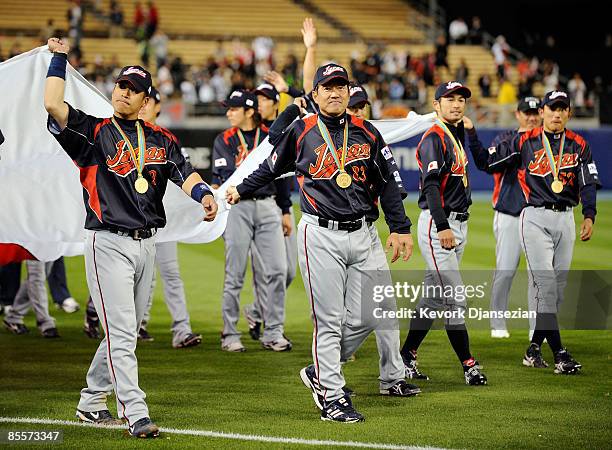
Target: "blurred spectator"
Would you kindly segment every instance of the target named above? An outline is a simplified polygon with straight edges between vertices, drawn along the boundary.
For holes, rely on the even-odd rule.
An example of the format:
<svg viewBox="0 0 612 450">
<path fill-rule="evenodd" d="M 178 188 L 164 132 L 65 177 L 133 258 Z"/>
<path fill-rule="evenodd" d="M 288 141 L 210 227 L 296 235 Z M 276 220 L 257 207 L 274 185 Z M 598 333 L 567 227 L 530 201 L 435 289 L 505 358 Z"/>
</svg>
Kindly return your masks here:
<svg viewBox="0 0 612 450">
<path fill-rule="evenodd" d="M 54 23 L 54 21 L 51 17 L 49 20 L 48 18 L 46 25 L 43 26 L 40 31 L 39 36 L 40 40 L 43 45 L 46 45 L 49 38 L 55 36 L 56 36 L 56 31 Z"/>
<path fill-rule="evenodd" d="M 80 48 L 80 42 L 82 37 L 83 17 L 83 10 L 79 0 L 74 0 L 70 2 L 70 6 L 67 12 L 67 18 L 69 26 L 69 36 L 72 40 L 72 48 Z"/>
<path fill-rule="evenodd" d="M 180 91 L 182 96 L 182 100 L 189 105 L 195 105 L 198 101 L 198 96 L 195 85 L 194 80 L 194 73 L 190 71 L 186 75 L 184 80 L 180 84 Z"/>
<path fill-rule="evenodd" d="M 390 100 L 394 101 L 403 100 L 405 92 L 405 87 L 401 81 L 398 77 L 394 77 L 389 84 L 388 93 Z"/>
<path fill-rule="evenodd" d="M 124 27 L 123 29 L 124 16 L 122 8 L 117 1 L 113 0 L 110 4 L 109 23 L 110 21 L 109 37 L 114 38 L 124 38 Z"/>
<path fill-rule="evenodd" d="M 437 37 L 435 47 L 435 68 L 444 67 L 448 70 L 449 68 L 447 60 L 448 50 L 448 45 L 445 36 L 441 35 Z"/>
<path fill-rule="evenodd" d="M 500 107 L 500 118 L 499 116 L 500 125 L 505 126 L 509 125 L 512 121 L 512 111 L 514 111 L 517 100 L 517 91 L 513 84 L 507 79 L 504 78 L 500 80 L 499 92 L 498 93 L 497 102 Z"/>
<path fill-rule="evenodd" d="M 468 27 L 465 21 L 462 17 L 458 17 L 458 18 L 452 21 L 449 26 L 449 35 L 451 44 L 464 44 L 469 32 Z"/>
<path fill-rule="evenodd" d="M 575 73 L 572 79 L 568 83 L 567 88 L 570 95 L 572 105 L 579 112 L 585 108 L 586 104 L 587 92 L 587 88 L 584 82 L 579 73 Z"/>
<path fill-rule="evenodd" d="M 295 85 L 298 78 L 298 72 L 299 62 L 297 57 L 293 52 L 287 55 L 286 60 L 283 66 L 282 71 L 283 76 L 286 82 L 291 86 Z"/>
<path fill-rule="evenodd" d="M 544 91 L 547 92 L 558 89 L 559 85 L 559 68 L 557 64 L 550 60 L 547 59 L 541 62 L 540 68 L 542 75 L 542 81 L 544 85 Z"/>
<path fill-rule="evenodd" d="M 167 35 L 158 28 L 150 39 L 149 43 L 153 53 L 156 59 L 156 68 L 158 68 L 166 61 L 168 54 L 168 43 L 169 39 Z"/>
<path fill-rule="evenodd" d="M 484 98 L 489 98 L 491 95 L 491 79 L 489 75 L 488 74 L 484 74 L 482 75 L 481 75 L 478 82 L 481 92 L 481 96 Z"/>
<path fill-rule="evenodd" d="M 213 103 L 215 100 L 215 92 L 213 87 L 210 81 L 210 77 L 206 74 L 204 74 L 201 80 L 198 92 L 198 98 L 201 103 L 206 104 Z"/>
<path fill-rule="evenodd" d="M 518 98 L 522 98 L 534 95 L 533 94 L 532 89 L 532 85 L 531 81 L 527 77 L 525 73 L 519 75 L 519 80 L 517 88 L 518 90 Z"/>
<path fill-rule="evenodd" d="M 134 5 L 134 16 L 133 20 L 134 26 L 134 35 L 136 40 L 139 41 L 143 40 L 145 37 L 145 17 L 143 9 L 141 3 L 137 0 Z"/>
<path fill-rule="evenodd" d="M 159 22 L 159 16 L 158 9 L 152 1 L 148 1 L 148 9 L 146 15 L 146 28 L 145 39 L 150 39 L 153 35 L 157 29 Z"/>
<path fill-rule="evenodd" d="M 498 79 L 504 79 L 506 76 L 505 72 L 506 56 L 509 50 L 509 47 L 503 35 L 498 35 L 491 49 L 493 54 L 494 60 L 496 66 Z"/>
<path fill-rule="evenodd" d="M 13 43 L 9 50 L 8 57 L 9 58 L 11 58 L 18 55 L 22 53 L 21 47 L 21 43 L 20 39 L 16 39 Z"/>
<path fill-rule="evenodd" d="M 459 82 L 463 84 L 466 84 L 469 76 L 469 70 L 466 62 L 464 58 L 461 58 L 459 66 L 456 68 L 455 73 L 454 79 Z"/>
<path fill-rule="evenodd" d="M 0 44 L 0 62 L 3 62 L 4 61 L 4 57 L 3 55 L 1 41 Z"/>
<path fill-rule="evenodd" d="M 480 18 L 477 16 L 473 16 L 471 27 L 469 31 L 468 38 L 468 43 L 472 45 L 482 45 L 483 39 L 483 32 Z"/>
<path fill-rule="evenodd" d="M 176 56 L 173 60 L 170 66 L 170 70 L 171 76 L 174 82 L 174 87 L 175 91 L 180 91 L 180 87 L 182 83 L 186 78 L 186 68 L 184 65 L 180 56 Z"/>
<path fill-rule="evenodd" d="M 168 61 L 164 61 L 164 63 L 158 68 L 157 75 L 157 83 L 158 91 L 166 97 L 170 97 L 174 92 L 174 84 L 171 73 L 170 69 L 170 65 Z"/>
</svg>

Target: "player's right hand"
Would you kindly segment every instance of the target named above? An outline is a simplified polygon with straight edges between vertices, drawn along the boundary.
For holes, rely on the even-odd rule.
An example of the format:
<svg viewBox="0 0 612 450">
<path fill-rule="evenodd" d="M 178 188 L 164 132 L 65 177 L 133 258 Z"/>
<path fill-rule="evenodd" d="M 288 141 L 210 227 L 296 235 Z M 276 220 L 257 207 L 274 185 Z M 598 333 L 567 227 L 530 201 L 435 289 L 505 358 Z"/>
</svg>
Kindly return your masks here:
<svg viewBox="0 0 612 450">
<path fill-rule="evenodd" d="M 438 232 L 438 238 L 443 249 L 452 250 L 456 245 L 455 237 L 453 232 L 451 229 L 447 229 Z"/>
<path fill-rule="evenodd" d="M 265 81 L 272 84 L 279 93 L 286 93 L 289 89 L 287 84 L 285 80 L 282 75 L 275 71 L 268 71 L 263 77 Z"/>
<path fill-rule="evenodd" d="M 306 48 L 311 48 L 316 46 L 317 42 L 317 32 L 313 22 L 312 18 L 304 18 L 303 25 L 301 30 L 303 37 L 303 41 Z"/>
<path fill-rule="evenodd" d="M 235 186 L 229 186 L 226 191 L 226 200 L 230 205 L 234 205 L 238 203 L 240 199 L 240 195 L 237 190 Z"/>
<path fill-rule="evenodd" d="M 307 103 L 305 98 L 301 97 L 298 97 L 294 99 L 293 104 L 298 106 L 300 109 L 300 115 L 301 117 L 305 115 L 307 113 L 306 109 L 307 107 Z"/>
<path fill-rule="evenodd" d="M 47 43 L 49 50 L 53 53 L 63 53 L 68 54 L 70 50 L 70 46 L 64 41 L 58 38 L 53 37 L 48 39 L 48 43 Z"/>
</svg>

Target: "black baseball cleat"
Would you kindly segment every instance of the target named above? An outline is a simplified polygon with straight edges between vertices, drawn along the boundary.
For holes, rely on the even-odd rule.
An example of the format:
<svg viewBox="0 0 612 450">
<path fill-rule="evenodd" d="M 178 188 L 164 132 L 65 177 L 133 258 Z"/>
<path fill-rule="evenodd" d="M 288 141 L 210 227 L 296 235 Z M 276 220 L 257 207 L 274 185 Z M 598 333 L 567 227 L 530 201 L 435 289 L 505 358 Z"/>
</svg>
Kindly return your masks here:
<svg viewBox="0 0 612 450">
<path fill-rule="evenodd" d="M 429 380 L 429 377 L 418 370 L 418 365 L 416 355 L 411 352 L 409 352 L 407 357 L 403 354 L 401 355 L 404 363 L 405 368 L 406 378 L 411 379 L 416 379 Z"/>
<path fill-rule="evenodd" d="M 97 317 L 94 319 L 86 316 L 83 328 L 83 332 L 84 332 L 86 336 L 92 339 L 100 339 L 101 337 L 100 327 L 100 323 Z"/>
<path fill-rule="evenodd" d="M 17 335 L 22 335 L 30 332 L 29 331 L 29 330 L 24 324 L 7 322 L 5 319 L 3 322 L 7 330 Z"/>
<path fill-rule="evenodd" d="M 364 416 L 355 410 L 352 404 L 352 402 L 349 396 L 346 395 L 338 399 L 325 405 L 321 412 L 321 420 L 326 421 L 334 421 L 344 423 L 351 423 L 362 422 L 365 420 Z"/>
<path fill-rule="evenodd" d="M 487 385 L 487 379 L 485 375 L 481 372 L 481 368 L 478 362 L 472 358 L 463 363 L 463 367 L 466 384 L 474 386 L 479 385 Z"/>
<path fill-rule="evenodd" d="M 564 348 L 554 355 L 555 366 L 554 373 L 559 374 L 574 375 L 579 373 L 582 367 L 582 365 L 574 359 L 568 351 Z"/>
<path fill-rule="evenodd" d="M 122 420 L 114 418 L 109 410 L 103 410 L 92 412 L 88 412 L 77 409 L 76 412 L 76 417 L 82 422 L 106 425 L 117 425 L 122 423 Z"/>
<path fill-rule="evenodd" d="M 138 336 L 138 340 L 147 341 L 145 342 L 150 342 L 154 341 L 154 339 L 143 326 L 139 329 Z"/>
<path fill-rule="evenodd" d="M 184 348 L 192 347 L 201 344 L 202 340 L 202 336 L 199 334 L 189 333 L 183 340 L 176 345 L 172 346 L 177 349 Z"/>
<path fill-rule="evenodd" d="M 256 318 L 251 315 L 250 310 L 250 304 L 244 307 L 243 311 L 248 324 L 249 330 L 249 334 L 253 340 L 261 340 L 261 332 L 262 322 L 257 320 Z"/>
<path fill-rule="evenodd" d="M 53 327 L 45 330 L 41 331 L 41 335 L 45 338 L 50 339 L 56 338 L 60 338 L 61 337 L 59 333 L 57 328 Z"/>
<path fill-rule="evenodd" d="M 313 399 L 317 407 L 322 411 L 324 401 L 321 392 L 314 365 L 312 364 L 300 370 L 300 377 L 304 385 L 311 390 Z"/>
<path fill-rule="evenodd" d="M 159 430 L 158 426 L 153 423 L 150 418 L 146 417 L 139 420 L 129 427 L 129 431 L 130 435 L 140 438 L 155 438 L 159 436 Z"/>
<path fill-rule="evenodd" d="M 385 389 L 380 389 L 380 394 L 389 396 L 402 397 L 407 397 L 414 396 L 421 393 L 421 389 L 417 386 L 412 384 L 407 383 L 405 380 L 401 380 L 389 388 Z"/>
<path fill-rule="evenodd" d="M 548 364 L 543 358 L 540 346 L 532 342 L 526 351 L 523 360 L 523 365 L 527 367 L 542 368 L 548 367 Z"/>
</svg>

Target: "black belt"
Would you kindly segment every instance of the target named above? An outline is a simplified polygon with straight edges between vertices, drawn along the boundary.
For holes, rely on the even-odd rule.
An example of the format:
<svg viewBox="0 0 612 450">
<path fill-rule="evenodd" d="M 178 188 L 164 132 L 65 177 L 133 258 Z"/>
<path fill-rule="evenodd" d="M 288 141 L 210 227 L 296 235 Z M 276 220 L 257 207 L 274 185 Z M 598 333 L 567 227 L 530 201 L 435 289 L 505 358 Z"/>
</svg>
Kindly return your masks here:
<svg viewBox="0 0 612 450">
<path fill-rule="evenodd" d="M 469 212 L 460 212 L 451 211 L 447 212 L 447 218 L 452 220 L 456 220 L 462 222 L 466 222 L 469 218 Z"/>
<path fill-rule="evenodd" d="M 322 218 L 319 217 L 318 220 L 319 225 L 326 228 L 334 230 L 338 230 L 352 232 L 356 231 L 362 228 L 364 221 L 360 219 L 352 221 L 335 221 Z"/>
<path fill-rule="evenodd" d="M 145 228 L 141 229 L 135 229 L 131 230 L 115 227 L 110 228 L 105 229 L 112 233 L 122 236 L 129 237 L 135 240 L 139 240 L 146 239 L 150 238 L 156 234 L 157 229 L 153 228 L 149 229 Z"/>
<path fill-rule="evenodd" d="M 564 212 L 568 211 L 571 207 L 565 204 L 549 203 L 545 203 L 542 205 L 540 205 L 546 209 L 551 210 L 557 212 Z"/>
</svg>

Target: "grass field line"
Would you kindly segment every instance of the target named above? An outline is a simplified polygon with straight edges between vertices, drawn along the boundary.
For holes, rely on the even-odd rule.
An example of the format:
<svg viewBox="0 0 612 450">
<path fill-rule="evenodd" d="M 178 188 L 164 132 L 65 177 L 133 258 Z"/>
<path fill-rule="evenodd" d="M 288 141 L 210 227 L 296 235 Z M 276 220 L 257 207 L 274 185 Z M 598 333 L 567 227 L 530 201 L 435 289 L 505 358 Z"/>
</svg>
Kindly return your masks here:
<svg viewBox="0 0 612 450">
<path fill-rule="evenodd" d="M 441 448 L 433 447 L 409 446 L 390 444 L 350 441 L 316 440 L 307 439 L 244 434 L 220 432 L 204 430 L 180 429 L 159 427 L 162 433 L 226 439 L 272 443 L 292 444 L 296 445 L 317 446 L 345 447 L 379 449 L 392 450 L 446 450 Z M 53 425 L 83 427 L 110 429 L 126 429 L 128 425 L 98 425 L 74 421 L 41 418 L 19 417 L 0 417 L 0 423 L 30 424 Z M 339 423 L 338 426 L 344 426 Z"/>
</svg>

